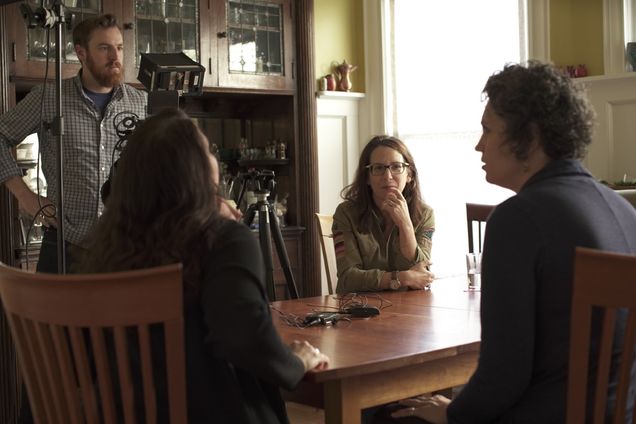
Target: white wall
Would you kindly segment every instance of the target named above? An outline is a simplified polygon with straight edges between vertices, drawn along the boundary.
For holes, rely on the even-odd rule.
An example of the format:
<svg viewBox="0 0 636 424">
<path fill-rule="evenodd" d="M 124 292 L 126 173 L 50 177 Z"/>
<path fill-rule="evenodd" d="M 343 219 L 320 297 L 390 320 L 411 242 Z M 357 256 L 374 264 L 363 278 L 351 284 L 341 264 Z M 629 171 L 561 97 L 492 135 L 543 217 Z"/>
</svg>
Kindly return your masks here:
<svg viewBox="0 0 636 424">
<path fill-rule="evenodd" d="M 577 82 L 585 86 L 590 100 L 597 114 L 597 123 L 592 143 L 585 164 L 596 178 L 612 182 L 622 179 L 626 173 L 629 179 L 636 179 L 636 72 L 609 76 L 584 78 Z"/>
<path fill-rule="evenodd" d="M 352 181 L 357 165 L 360 150 L 359 139 L 359 101 L 364 97 L 360 93 L 319 92 L 317 100 L 318 169 L 319 175 L 319 212 L 323 214 L 333 214 L 337 206 L 341 201 L 340 191 Z M 323 262 L 321 257 L 322 293 L 327 293 L 327 286 Z"/>
</svg>

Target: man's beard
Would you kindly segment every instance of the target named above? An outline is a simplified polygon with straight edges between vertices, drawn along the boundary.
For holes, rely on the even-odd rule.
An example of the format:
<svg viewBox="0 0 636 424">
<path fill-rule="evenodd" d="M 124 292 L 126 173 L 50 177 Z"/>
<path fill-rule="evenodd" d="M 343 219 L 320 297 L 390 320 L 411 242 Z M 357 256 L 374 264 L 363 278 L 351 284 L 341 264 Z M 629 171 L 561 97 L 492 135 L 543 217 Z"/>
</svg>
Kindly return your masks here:
<svg viewBox="0 0 636 424">
<path fill-rule="evenodd" d="M 97 66 L 89 54 L 86 61 L 86 66 L 96 81 L 103 87 L 109 87 L 111 88 L 119 85 L 123 79 L 124 69 L 123 65 L 120 62 L 114 61 L 105 66 Z M 119 72 L 113 72 L 113 64 L 119 68 Z"/>
</svg>

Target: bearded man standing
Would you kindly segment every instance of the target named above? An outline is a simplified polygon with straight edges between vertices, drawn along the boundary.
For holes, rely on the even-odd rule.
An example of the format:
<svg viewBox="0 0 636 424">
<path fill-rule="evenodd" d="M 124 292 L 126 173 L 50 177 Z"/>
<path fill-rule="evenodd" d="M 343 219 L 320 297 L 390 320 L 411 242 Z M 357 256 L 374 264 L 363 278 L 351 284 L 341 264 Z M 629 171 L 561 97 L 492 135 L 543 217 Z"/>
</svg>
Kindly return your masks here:
<svg viewBox="0 0 636 424">
<path fill-rule="evenodd" d="M 146 116 L 147 94 L 123 83 L 123 36 L 113 15 L 106 14 L 82 21 L 74 28 L 73 39 L 75 50 L 82 66 L 77 76 L 62 81 L 62 95 L 64 122 L 63 146 L 64 220 L 67 270 L 72 270 L 70 250 L 82 244 L 91 227 L 104 210 L 100 194 L 101 185 L 107 180 L 112 162 L 114 148 L 119 139 L 112 120 L 120 113 L 135 114 L 142 120 Z M 57 175 L 57 137 L 41 123 L 52 121 L 56 114 L 54 86 L 37 86 L 15 107 L 0 117 L 0 179 L 18 200 L 21 212 L 42 221 L 45 229 L 37 267 L 38 272 L 57 273 L 57 241 L 55 204 L 60 191 Z M 21 171 L 11 153 L 11 148 L 23 141 L 27 135 L 38 132 L 43 172 L 48 184 L 47 197 L 39 197 L 29 189 L 22 179 Z"/>
</svg>

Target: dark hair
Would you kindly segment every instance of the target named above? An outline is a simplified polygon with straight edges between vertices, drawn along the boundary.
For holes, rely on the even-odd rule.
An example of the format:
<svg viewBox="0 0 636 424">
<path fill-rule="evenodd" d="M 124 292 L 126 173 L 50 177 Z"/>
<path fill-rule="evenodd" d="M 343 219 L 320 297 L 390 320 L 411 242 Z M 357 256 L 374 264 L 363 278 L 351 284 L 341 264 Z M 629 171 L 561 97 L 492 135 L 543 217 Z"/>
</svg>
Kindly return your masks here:
<svg viewBox="0 0 636 424">
<path fill-rule="evenodd" d="M 80 22 L 73 30 L 72 36 L 74 45 L 79 45 L 87 50 L 93 31 L 99 28 L 111 28 L 115 27 L 121 30 L 117 23 L 115 16 L 111 14 L 102 15 L 87 19 Z"/>
<path fill-rule="evenodd" d="M 204 250 L 211 245 L 216 231 L 222 221 L 218 214 L 217 201 L 217 188 L 212 179 L 212 169 L 206 149 L 205 138 L 185 113 L 176 109 L 166 109 L 144 121 L 132 134 L 120 159 L 103 215 L 96 225 L 89 239 L 89 247 L 80 267 L 81 272 L 106 272 L 144 268 L 178 262 L 182 262 L 184 266 L 184 283 L 197 291 L 200 278 L 200 263 Z"/>
<path fill-rule="evenodd" d="M 341 197 L 346 200 L 352 201 L 359 206 L 362 212 L 359 221 L 359 231 L 364 232 L 369 232 L 372 224 L 372 211 L 374 207 L 371 188 L 368 184 L 369 172 L 366 166 L 369 165 L 372 152 L 378 147 L 383 146 L 388 147 L 396 151 L 402 155 L 405 161 L 409 166 L 407 170 L 411 177 L 411 181 L 407 183 L 403 191 L 403 195 L 407 202 L 411 221 L 416 225 L 422 218 L 425 208 L 420 192 L 420 187 L 417 168 L 410 152 L 404 143 L 396 137 L 383 135 L 373 137 L 367 144 L 361 153 L 358 165 L 353 182 L 341 191 Z"/>
<path fill-rule="evenodd" d="M 486 95 L 494 112 L 504 120 L 506 129 L 506 142 L 518 160 L 527 159 L 532 138 L 537 135 L 546 154 L 552 159 L 579 159 L 583 158 L 592 139 L 594 112 L 586 97 L 582 87 L 574 84 L 571 79 L 552 65 L 530 60 L 527 65 L 509 64 L 501 71 L 492 75 L 488 80 L 483 91 Z"/>
</svg>

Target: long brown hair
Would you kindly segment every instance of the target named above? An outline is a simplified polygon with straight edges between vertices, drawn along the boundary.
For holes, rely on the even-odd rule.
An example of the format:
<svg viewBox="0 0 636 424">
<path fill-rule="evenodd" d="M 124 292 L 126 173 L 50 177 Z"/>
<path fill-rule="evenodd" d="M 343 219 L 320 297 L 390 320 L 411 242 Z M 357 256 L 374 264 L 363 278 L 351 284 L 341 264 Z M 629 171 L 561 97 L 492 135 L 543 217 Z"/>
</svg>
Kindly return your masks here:
<svg viewBox="0 0 636 424">
<path fill-rule="evenodd" d="M 200 259 L 205 248 L 211 245 L 215 231 L 222 224 L 217 212 L 217 188 L 213 182 L 211 165 L 206 151 L 207 145 L 205 138 L 186 114 L 176 109 L 167 109 L 149 118 L 132 134 L 118 164 L 112 184 L 111 192 L 105 204 L 105 211 L 95 227 L 89 240 L 89 248 L 80 265 L 80 272 L 104 272 L 144 268 L 178 262 L 184 263 L 184 282 L 196 291 L 200 278 Z"/>
<path fill-rule="evenodd" d="M 402 193 L 407 203 L 411 220 L 415 226 L 422 218 L 425 208 L 421 194 L 417 168 L 410 152 L 404 143 L 396 137 L 383 135 L 374 137 L 367 143 L 360 156 L 359 162 L 353 182 L 341 191 L 341 198 L 355 203 L 360 208 L 359 231 L 366 233 L 370 231 L 373 216 L 372 211 L 375 207 L 373 202 L 372 191 L 368 184 L 369 172 L 366 166 L 370 164 L 371 153 L 378 147 L 383 146 L 388 147 L 400 153 L 409 165 L 406 172 L 410 172 L 411 180 L 406 185 Z"/>
</svg>

